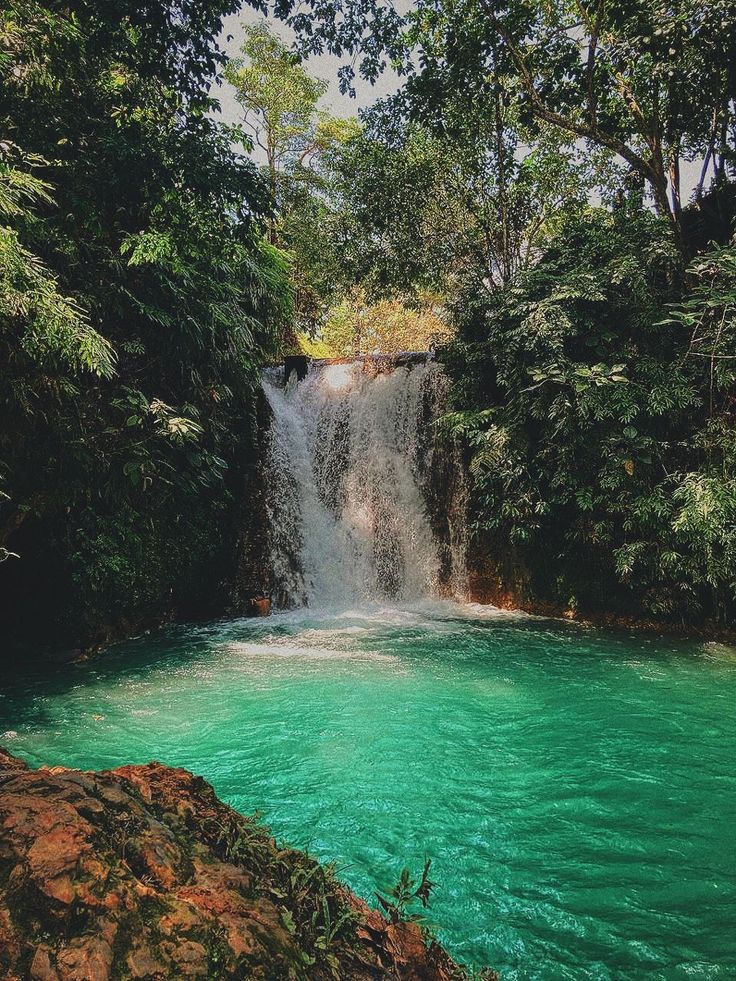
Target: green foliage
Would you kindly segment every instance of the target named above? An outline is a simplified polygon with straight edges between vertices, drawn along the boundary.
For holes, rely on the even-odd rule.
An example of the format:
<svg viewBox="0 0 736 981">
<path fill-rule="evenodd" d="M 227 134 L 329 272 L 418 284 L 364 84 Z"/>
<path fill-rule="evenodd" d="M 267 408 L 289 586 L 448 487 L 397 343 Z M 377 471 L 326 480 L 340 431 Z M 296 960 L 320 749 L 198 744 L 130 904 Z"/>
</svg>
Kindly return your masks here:
<svg viewBox="0 0 736 981">
<path fill-rule="evenodd" d="M 474 484 L 475 531 L 494 534 L 523 550 L 533 568 L 551 578 L 536 584 L 541 593 L 562 602 L 571 594 L 589 606 L 639 608 L 659 616 L 735 616 L 736 554 L 734 550 L 734 482 L 736 474 L 729 393 L 732 381 L 727 359 L 719 371 L 712 354 L 731 354 L 733 311 L 732 247 L 716 250 L 695 260 L 688 275 L 694 287 L 679 301 L 678 251 L 664 224 L 645 212 L 594 210 L 566 225 L 535 267 L 484 303 L 456 305 L 461 337 L 445 354 L 456 381 L 455 398 L 461 409 L 443 420 L 443 427 L 467 445 Z M 703 347 L 709 352 L 705 359 L 694 356 Z"/>
<path fill-rule="evenodd" d="M 0 547 L 10 547 L 21 559 L 3 564 L 6 614 L 53 626 L 55 639 L 88 637 L 122 616 L 137 621 L 185 606 L 191 612 L 211 601 L 221 579 L 204 572 L 221 552 L 235 514 L 232 493 L 252 462 L 254 411 L 260 365 L 277 347 L 293 306 L 288 256 L 262 239 L 272 207 L 266 181 L 233 150 L 230 133 L 215 121 L 208 92 L 222 59 L 213 41 L 233 3 L 201 0 L 185 6 L 128 0 L 112 7 L 85 2 L 59 10 L 31 0 L 16 0 L 0 14 L 0 121 L 8 138 L 0 149 L 0 405 L 0 473 L 6 498 L 0 503 Z M 33 603 L 45 606 L 46 617 L 35 618 Z"/>
<path fill-rule="evenodd" d="M 242 58 L 232 60 L 225 69 L 225 77 L 233 85 L 244 112 L 244 124 L 250 130 L 257 145 L 265 152 L 275 192 L 278 172 L 302 161 L 320 145 L 322 134 L 322 118 L 316 122 L 318 101 L 327 89 L 327 82 L 313 78 L 298 64 L 290 51 L 270 29 L 265 21 L 254 25 L 244 25 L 244 40 L 241 50 Z"/>
<path fill-rule="evenodd" d="M 390 891 L 388 897 L 376 894 L 379 904 L 391 923 L 422 920 L 421 914 L 410 911 L 410 907 L 418 900 L 424 910 L 428 907 L 432 891 L 436 888 L 436 883 L 430 880 L 429 876 L 432 860 L 426 858 L 418 884 L 414 881 L 408 868 L 403 868 L 397 883 Z"/>
<path fill-rule="evenodd" d="M 533 263 L 566 215 L 582 209 L 592 188 L 607 188 L 616 169 L 598 155 L 583 153 L 573 140 L 551 127 L 531 131 L 522 118 L 505 77 L 497 72 L 491 101 L 480 103 L 460 89 L 435 106 L 430 92 L 425 103 L 413 89 L 408 109 L 400 97 L 386 99 L 362 115 L 363 129 L 338 142 L 318 159 L 317 180 L 300 186 L 301 198 L 291 201 L 281 225 L 295 256 L 295 270 L 305 269 L 319 299 L 310 313 L 316 326 L 327 302 L 338 302 L 356 287 L 366 290 L 370 299 L 414 300 L 421 292 L 453 293 L 459 280 L 473 280 L 476 289 L 490 291 Z"/>
<path fill-rule="evenodd" d="M 452 333 L 448 326 L 438 315 L 429 299 L 425 298 L 421 305 L 410 307 L 396 300 L 382 300 L 370 305 L 361 291 L 357 291 L 330 309 L 321 331 L 321 340 L 330 350 L 333 356 L 346 356 L 377 351 L 384 353 L 394 353 L 404 351 L 425 351 L 450 340 Z"/>
<path fill-rule="evenodd" d="M 550 136 L 522 158 L 519 150 L 529 138 L 512 113 L 502 112 L 500 142 L 479 128 L 486 124 L 458 98 L 452 110 L 459 121 L 451 134 L 436 135 L 426 127 L 397 121 L 395 104 L 389 100 L 365 116 L 366 129 L 342 145 L 333 156 L 334 235 L 339 238 L 342 257 L 341 276 L 345 282 L 359 283 L 375 295 L 407 295 L 420 290 L 452 291 L 458 277 L 474 279 L 477 288 L 486 290 L 513 277 L 517 271 L 529 267 L 565 212 L 581 207 L 595 179 L 591 167 L 581 163 L 573 149 Z"/>
<path fill-rule="evenodd" d="M 83 312 L 75 302 L 60 293 L 56 279 L 39 258 L 23 246 L 15 228 L 3 223 L 0 227 L 0 324 L 7 335 L 4 342 L 17 345 L 35 364 L 53 369 L 60 366 L 74 373 L 86 370 L 101 377 L 110 378 L 114 371 L 115 356 L 109 342 L 90 326 Z M 42 166 L 44 161 L 39 158 L 25 159 L 13 145 L 0 144 L 0 221 L 28 222 L 33 205 L 39 203 L 52 204 L 49 185 L 21 167 Z"/>
<path fill-rule="evenodd" d="M 225 69 L 225 77 L 234 87 L 243 112 L 243 125 L 257 147 L 265 154 L 268 182 L 278 207 L 269 224 L 270 240 L 287 249 L 293 286 L 297 327 L 312 333 L 333 290 L 339 251 L 332 240 L 328 226 L 332 207 L 328 186 L 331 174 L 331 158 L 336 148 L 360 131 L 356 120 L 335 118 L 319 108 L 319 102 L 327 89 L 327 83 L 310 76 L 287 47 L 264 22 L 244 27 L 244 42 L 241 48 L 242 57 L 232 60 Z"/>
<path fill-rule="evenodd" d="M 449 266 L 462 246 L 458 240 L 467 211 L 459 194 L 452 163 L 443 152 L 441 144 L 419 127 L 411 127 L 397 135 L 391 132 L 381 133 L 389 112 L 371 122 L 369 127 L 342 146 L 332 160 L 334 170 L 333 193 L 334 205 L 333 234 L 340 246 L 340 278 L 347 288 L 357 284 L 377 296 L 444 287 Z"/>
<path fill-rule="evenodd" d="M 711 415 L 717 401 L 721 407 L 736 379 L 736 245 L 732 244 L 714 248 L 693 261 L 688 270 L 691 286 L 685 298 L 670 310 L 669 319 L 665 322 L 680 326 L 688 332 L 690 340 L 685 357 L 705 360 L 709 374 L 709 398 Z"/>
<path fill-rule="evenodd" d="M 625 4 L 531 0 L 510 4 L 502 0 L 419 0 L 402 12 L 377 0 L 346 0 L 338 4 L 275 0 L 274 9 L 298 34 L 305 53 L 328 51 L 351 60 L 342 70 L 343 88 L 351 89 L 357 62 L 361 75 L 374 81 L 388 64 L 409 78 L 400 101 L 409 113 L 446 131 L 454 126 L 458 97 L 480 129 L 489 131 L 509 107 L 532 128 L 545 125 L 626 162 L 641 194 L 646 181 L 658 212 L 672 221 L 679 247 L 685 245 L 680 233 L 681 202 L 680 161 L 702 159 L 700 194 L 712 163 L 714 179 L 722 182 L 734 163 L 733 101 L 735 92 L 732 67 L 736 46 L 736 16 L 729 0 L 705 4 L 700 0 L 671 4 L 641 0 Z"/>
<path fill-rule="evenodd" d="M 703 610 L 727 622 L 733 620 L 736 589 L 736 443 L 733 419 L 733 389 L 736 358 L 736 279 L 736 246 L 717 247 L 694 260 L 688 271 L 689 288 L 683 300 L 669 307 L 662 324 L 679 330 L 682 345 L 677 367 L 698 385 L 700 410 L 688 431 L 673 433 L 681 453 L 650 501 L 641 501 L 629 521 L 628 531 L 638 536 L 616 552 L 617 571 L 627 582 L 646 577 L 661 583 L 653 592 L 656 612 L 671 613 L 677 604 Z"/>
</svg>

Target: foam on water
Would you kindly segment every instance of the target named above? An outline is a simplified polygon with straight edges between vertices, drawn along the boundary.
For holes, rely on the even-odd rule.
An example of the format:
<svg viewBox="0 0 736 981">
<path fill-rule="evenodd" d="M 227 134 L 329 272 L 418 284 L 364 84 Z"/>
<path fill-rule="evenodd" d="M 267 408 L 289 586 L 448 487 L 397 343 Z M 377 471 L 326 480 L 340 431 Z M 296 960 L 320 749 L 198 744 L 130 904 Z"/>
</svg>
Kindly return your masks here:
<svg viewBox="0 0 736 981">
<path fill-rule="evenodd" d="M 368 650 L 360 651 L 331 646 L 324 646 L 314 643 L 314 638 L 310 638 L 308 643 L 302 638 L 300 643 L 289 643 L 282 640 L 271 640 L 266 643 L 233 643 L 227 646 L 228 651 L 239 656 L 247 657 L 288 658 L 303 658 L 317 660 L 368 660 L 390 662 L 396 662 L 396 658 L 390 655 Z"/>
</svg>

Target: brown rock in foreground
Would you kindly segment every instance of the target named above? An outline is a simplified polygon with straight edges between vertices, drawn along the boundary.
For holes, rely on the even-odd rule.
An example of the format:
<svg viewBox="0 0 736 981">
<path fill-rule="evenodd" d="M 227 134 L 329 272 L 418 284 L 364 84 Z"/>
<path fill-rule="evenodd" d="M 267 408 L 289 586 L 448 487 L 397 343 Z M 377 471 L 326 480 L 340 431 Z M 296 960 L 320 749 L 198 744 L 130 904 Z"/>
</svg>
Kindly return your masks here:
<svg viewBox="0 0 736 981">
<path fill-rule="evenodd" d="M 409 981 L 453 981 L 467 977 L 437 943 L 426 943 L 416 923 L 390 923 L 335 881 L 330 871 L 299 851 L 278 847 L 265 829 L 220 802 L 204 779 L 155 763 L 96 773 L 51 768 L 34 771 L 0 749 L 0 980 L 103 981 L 110 979 L 228 978 L 249 979 L 326 979 L 405 979 Z"/>
</svg>

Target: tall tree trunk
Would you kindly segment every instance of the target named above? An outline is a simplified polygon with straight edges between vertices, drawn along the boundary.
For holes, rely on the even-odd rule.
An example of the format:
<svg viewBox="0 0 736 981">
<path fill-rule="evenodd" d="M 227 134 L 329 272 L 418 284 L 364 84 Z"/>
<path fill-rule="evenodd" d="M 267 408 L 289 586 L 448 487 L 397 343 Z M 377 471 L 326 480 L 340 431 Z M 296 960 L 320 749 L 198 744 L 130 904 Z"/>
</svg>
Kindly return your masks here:
<svg viewBox="0 0 736 981">
<path fill-rule="evenodd" d="M 493 53 L 494 87 L 493 94 L 494 116 L 494 123 L 498 180 L 498 202 L 500 214 L 501 237 L 500 248 L 500 269 L 501 279 L 503 283 L 507 282 L 511 275 L 511 242 L 508 200 L 508 193 L 504 138 L 503 97 L 502 86 L 498 73 L 498 53 L 496 44 L 494 40 L 492 49 Z"/>
<path fill-rule="evenodd" d="M 277 201 L 277 189 L 278 191 L 276 149 L 269 132 L 267 143 L 267 162 L 269 174 L 269 182 L 272 199 L 275 209 Z M 277 245 L 276 221 L 275 215 L 268 219 L 268 237 L 270 245 Z"/>
<path fill-rule="evenodd" d="M 672 211 L 674 220 L 678 224 L 680 223 L 682 210 L 680 172 L 679 153 L 677 149 L 673 149 L 671 153 L 669 165 L 669 179 L 672 203 Z"/>
<path fill-rule="evenodd" d="M 682 230 L 681 217 L 681 208 L 679 204 L 679 161 L 677 165 L 676 181 L 672 183 L 673 197 L 670 201 L 668 174 L 665 168 L 661 146 L 659 142 L 653 149 L 653 153 L 647 169 L 645 175 L 651 189 L 656 212 L 661 217 L 668 219 L 672 228 L 677 248 L 682 258 L 686 261 L 688 257 Z"/>
</svg>

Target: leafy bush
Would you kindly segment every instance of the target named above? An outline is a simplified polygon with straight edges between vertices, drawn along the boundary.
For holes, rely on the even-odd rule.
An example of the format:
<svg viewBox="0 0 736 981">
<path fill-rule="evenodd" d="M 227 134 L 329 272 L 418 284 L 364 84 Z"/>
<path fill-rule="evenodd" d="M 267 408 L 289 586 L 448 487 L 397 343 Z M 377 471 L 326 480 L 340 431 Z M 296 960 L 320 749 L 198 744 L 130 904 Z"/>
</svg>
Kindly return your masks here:
<svg viewBox="0 0 736 981">
<path fill-rule="evenodd" d="M 454 304 L 460 338 L 444 355 L 455 382 L 455 404 L 461 408 L 442 423 L 468 446 L 473 483 L 474 531 L 480 536 L 491 532 L 525 555 L 538 595 L 564 604 L 572 595 L 582 607 L 642 611 L 661 616 L 734 618 L 736 573 L 734 532 L 736 461 L 733 433 L 734 326 L 733 245 L 697 258 L 689 270 L 684 295 L 677 251 L 665 223 L 645 211 L 592 209 L 568 223 L 537 265 L 501 291 Z"/>
<path fill-rule="evenodd" d="M 233 149 L 229 132 L 215 121 L 208 92 L 222 59 L 214 40 L 235 3 L 208 1 L 183 6 L 128 0 L 114 6 L 83 2 L 59 10 L 31 0 L 17 0 L 0 14 L 0 123 L 13 140 L 0 145 L 0 491 L 0 547 L 19 555 L 0 564 L 5 632 L 47 629 L 55 642 L 86 640 L 124 615 L 132 623 L 172 610 L 191 614 L 220 588 L 222 575 L 201 572 L 235 532 L 235 495 L 253 462 L 255 408 L 261 363 L 275 348 L 293 305 L 286 255 L 263 240 L 271 202 L 266 180 Z"/>
<path fill-rule="evenodd" d="M 449 340 L 452 334 L 451 329 L 427 300 L 423 305 L 410 306 L 399 300 L 381 300 L 368 304 L 362 291 L 356 291 L 330 309 L 321 332 L 321 340 L 337 356 L 346 356 L 378 350 L 382 353 L 394 353 L 404 351 L 425 351 Z"/>
</svg>

